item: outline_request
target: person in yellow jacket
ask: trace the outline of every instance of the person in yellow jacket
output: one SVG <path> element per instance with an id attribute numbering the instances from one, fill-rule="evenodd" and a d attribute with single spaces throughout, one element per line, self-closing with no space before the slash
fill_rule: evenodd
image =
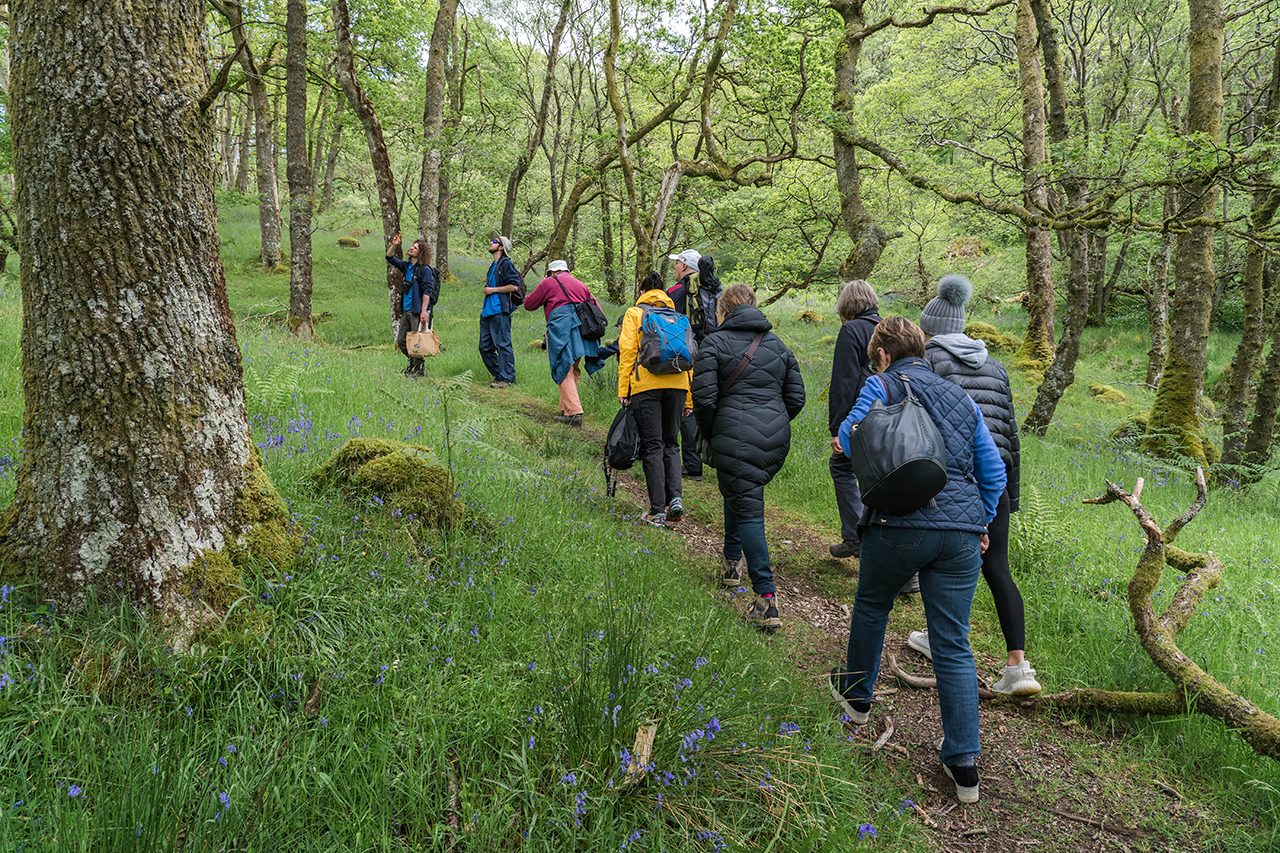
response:
<path id="1" fill-rule="evenodd" d="M 624 316 L 619 341 L 619 366 L 618 395 L 621 405 L 633 407 L 640 440 L 640 453 L 650 505 L 642 520 L 658 528 L 680 521 L 683 515 L 680 448 L 679 443 L 681 419 L 692 411 L 692 398 L 690 394 L 691 371 L 669 374 L 653 374 L 636 362 L 641 338 L 641 322 L 645 306 L 652 305 L 674 309 L 674 303 L 664 290 L 661 276 L 652 271 L 642 282 L 643 292 Z"/>

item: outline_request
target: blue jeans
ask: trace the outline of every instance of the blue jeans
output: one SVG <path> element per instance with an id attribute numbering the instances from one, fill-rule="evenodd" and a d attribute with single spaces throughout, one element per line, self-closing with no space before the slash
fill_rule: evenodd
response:
<path id="1" fill-rule="evenodd" d="M 724 558 L 732 564 L 745 555 L 753 593 L 758 595 L 773 594 L 775 590 L 764 526 L 764 517 L 739 519 L 726 499 L 724 503 L 724 521 L 725 537 L 723 550 Z"/>
<path id="2" fill-rule="evenodd" d="M 971 606 L 981 567 L 979 535 L 971 532 L 886 527 L 875 525 L 864 530 L 857 595 L 851 618 L 845 681 L 847 698 L 870 703 L 881 660 L 887 618 L 900 589 L 913 574 L 918 573 L 939 697 L 944 740 L 941 752 L 942 763 L 951 765 L 980 754 L 978 685 L 975 664 L 968 640 Z"/>
<path id="3" fill-rule="evenodd" d="M 511 332 L 511 316 L 505 312 L 494 315 L 480 318 L 479 351 L 486 368 L 496 381 L 515 382 L 515 363 Z"/>

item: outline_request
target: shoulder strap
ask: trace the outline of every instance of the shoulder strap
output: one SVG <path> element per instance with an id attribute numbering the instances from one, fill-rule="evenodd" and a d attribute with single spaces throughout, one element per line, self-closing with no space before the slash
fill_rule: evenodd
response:
<path id="1" fill-rule="evenodd" d="M 745 354 L 721 389 L 722 393 L 732 386 L 737 380 L 746 367 L 753 359 L 755 353 L 764 336 L 764 332 L 762 331 L 755 334 Z"/>
<path id="2" fill-rule="evenodd" d="M 559 286 L 562 291 L 571 304 L 576 304 L 575 300 L 568 294 L 567 290 L 561 281 L 559 280 L 558 275 L 552 275 L 552 277 L 556 282 Z"/>

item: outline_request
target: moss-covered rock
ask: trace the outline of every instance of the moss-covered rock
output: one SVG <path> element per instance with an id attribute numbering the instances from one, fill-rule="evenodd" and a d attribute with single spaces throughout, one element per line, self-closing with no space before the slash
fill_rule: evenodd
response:
<path id="1" fill-rule="evenodd" d="M 818 339 L 817 344 L 824 346 L 833 346 L 837 339 L 835 335 L 827 335 Z"/>
<path id="2" fill-rule="evenodd" d="M 1018 352 L 1023 346 L 1022 340 L 1002 333 L 990 324 L 978 321 L 967 322 L 964 332 L 967 336 L 985 342 L 989 351 L 1002 354 L 1012 354 Z"/>
<path id="3" fill-rule="evenodd" d="M 454 526 L 464 513 L 464 507 L 454 496 L 453 478 L 428 447 L 408 444 L 387 439 L 360 437 L 345 442 L 324 465 L 313 473 L 312 480 L 321 487 L 336 487 L 348 496 L 375 495 L 391 513 L 412 522 L 434 528 Z"/>
<path id="4" fill-rule="evenodd" d="M 819 325 L 823 324 L 824 320 L 822 316 L 811 309 L 807 309 L 796 315 L 796 320 L 811 325 Z"/>
<path id="5" fill-rule="evenodd" d="M 345 236 L 338 239 L 337 244 L 339 247 L 349 249 L 357 249 L 361 247 L 361 242 L 353 237 L 347 237 Z"/>
<path id="6" fill-rule="evenodd" d="M 1111 441 L 1127 444 L 1135 444 L 1145 438 L 1149 416 L 1149 412 L 1140 412 L 1124 420 L 1110 435 Z"/>
<path id="7" fill-rule="evenodd" d="M 1090 395 L 1109 405 L 1124 404 L 1127 400 L 1126 396 L 1120 391 L 1112 386 L 1103 384 L 1093 384 L 1088 387 Z"/>

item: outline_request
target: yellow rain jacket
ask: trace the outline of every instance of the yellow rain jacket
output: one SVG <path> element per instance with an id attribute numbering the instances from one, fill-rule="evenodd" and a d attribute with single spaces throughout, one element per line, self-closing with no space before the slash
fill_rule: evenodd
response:
<path id="1" fill-rule="evenodd" d="M 636 362 L 641 336 L 640 324 L 644 305 L 660 305 L 674 310 L 674 302 L 662 289 L 652 289 L 641 294 L 635 305 L 628 309 L 625 315 L 619 339 L 619 369 L 618 398 L 626 398 L 640 392 L 657 389 L 680 388 L 689 393 L 692 371 L 670 374 L 653 374 Z M 687 393 L 685 408 L 692 408 L 692 395 Z"/>

